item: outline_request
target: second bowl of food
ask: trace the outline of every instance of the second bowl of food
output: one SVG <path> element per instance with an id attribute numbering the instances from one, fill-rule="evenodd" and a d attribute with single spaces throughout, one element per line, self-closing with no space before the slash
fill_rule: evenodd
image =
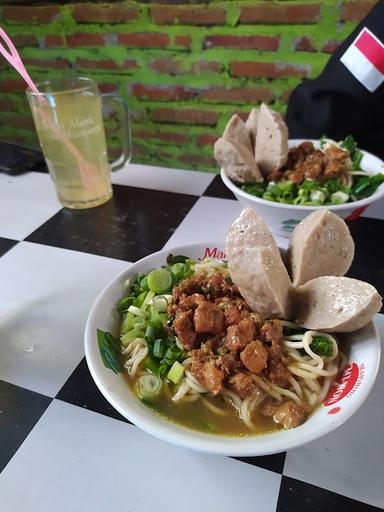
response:
<path id="1" fill-rule="evenodd" d="M 298 245 L 292 255 L 294 262 L 291 279 L 282 261 L 277 247 L 265 225 L 252 210 L 246 210 L 234 224 L 228 235 L 226 256 L 224 243 L 195 244 L 153 254 L 133 264 L 102 291 L 89 314 L 85 335 L 85 350 L 87 362 L 95 382 L 108 401 L 124 416 L 149 433 L 174 444 L 210 453 L 244 456 L 271 454 L 298 446 L 332 431 L 348 419 L 364 401 L 373 386 L 380 358 L 380 343 L 376 328 L 370 319 L 380 306 L 380 298 L 374 288 L 366 283 L 341 277 L 324 277 L 321 260 L 315 269 L 305 267 L 306 256 Z M 331 216 L 326 228 L 338 229 L 349 255 L 334 255 L 335 275 L 342 275 L 353 259 L 353 243 L 343 226 L 335 226 Z M 315 226 L 309 226 L 305 252 L 314 249 L 311 239 L 324 240 L 318 230 L 325 220 L 314 219 Z M 314 304 L 319 290 L 323 298 L 318 310 Z M 324 291 L 324 278 L 326 289 L 335 288 L 337 297 Z M 329 259 L 334 248 L 329 246 L 325 258 Z M 340 301 L 344 295 L 346 308 Z M 320 276 L 311 280 L 311 273 Z"/>
<path id="2" fill-rule="evenodd" d="M 359 150 L 352 136 L 347 136 L 343 141 L 337 142 L 324 137 L 320 140 L 288 139 L 288 130 L 281 116 L 263 104 L 259 109 L 253 109 L 245 123 L 236 115 L 231 118 L 222 136 L 215 144 L 215 157 L 221 167 L 221 176 L 224 183 L 244 206 L 253 207 L 266 219 L 272 231 L 280 236 L 289 236 L 296 224 L 311 212 L 325 206 L 346 220 L 351 220 L 361 215 L 368 206 L 384 196 L 384 162 L 368 152 Z"/>

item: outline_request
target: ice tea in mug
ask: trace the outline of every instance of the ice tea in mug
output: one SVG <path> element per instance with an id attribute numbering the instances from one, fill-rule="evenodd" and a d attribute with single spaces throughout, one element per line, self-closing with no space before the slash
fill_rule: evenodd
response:
<path id="1" fill-rule="evenodd" d="M 102 113 L 102 98 L 94 81 L 84 78 L 78 78 L 71 80 L 38 84 L 39 94 L 27 92 L 39 140 L 50 174 L 55 184 L 59 200 L 63 206 L 71 208 L 85 208 L 97 206 L 107 201 L 112 196 L 111 175 L 111 166 L 108 161 L 105 134 Z M 123 109 L 125 137 L 124 153 L 117 163 L 120 166 L 130 158 L 129 121 L 126 106 L 122 100 L 114 95 L 105 95 L 109 99 L 117 100 Z"/>

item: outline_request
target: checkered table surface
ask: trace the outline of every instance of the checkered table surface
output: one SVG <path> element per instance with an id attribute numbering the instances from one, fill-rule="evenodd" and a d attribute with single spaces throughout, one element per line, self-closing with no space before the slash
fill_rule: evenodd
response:
<path id="1" fill-rule="evenodd" d="M 227 228 L 241 210 L 240 205 L 221 183 L 219 177 L 210 174 L 135 165 L 113 174 L 114 199 L 100 207 L 84 211 L 64 210 L 58 203 L 48 174 L 35 172 L 16 177 L 0 175 L 0 506 L 1 512 L 75 512 L 79 511 L 138 512 L 240 511 L 285 512 L 371 511 L 384 509 L 384 405 L 384 371 L 380 372 L 373 390 L 364 404 L 350 420 L 336 431 L 308 445 L 277 455 L 237 459 L 190 452 L 153 438 L 125 420 L 107 403 L 94 384 L 84 359 L 83 330 L 88 312 L 98 293 L 110 280 L 133 262 L 154 251 L 189 243 L 224 239 Z M 349 224 L 357 246 L 355 261 L 349 275 L 369 281 L 384 295 L 384 206 L 384 202 L 370 207 L 363 216 Z M 384 335 L 384 316 L 377 314 L 376 322 Z"/>

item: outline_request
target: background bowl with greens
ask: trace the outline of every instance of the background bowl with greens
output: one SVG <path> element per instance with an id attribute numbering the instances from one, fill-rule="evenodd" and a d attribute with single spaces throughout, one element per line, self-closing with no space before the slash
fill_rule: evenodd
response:
<path id="1" fill-rule="evenodd" d="M 288 237 L 296 225 L 311 212 L 320 208 L 326 207 L 344 219 L 352 219 L 358 217 L 371 204 L 384 196 L 384 162 L 368 152 L 357 149 L 353 137 L 347 137 L 344 142 L 350 153 L 353 168 L 349 184 L 337 177 L 333 178 L 321 183 L 315 180 L 305 179 L 302 183 L 297 185 L 288 181 L 279 181 L 260 184 L 238 185 L 231 180 L 222 168 L 221 172 L 222 180 L 244 207 L 253 207 L 267 222 L 272 232 L 281 236 Z M 290 149 L 309 139 L 292 139 L 288 141 Z M 326 143 L 326 139 L 310 140 L 316 148 L 321 148 Z"/>

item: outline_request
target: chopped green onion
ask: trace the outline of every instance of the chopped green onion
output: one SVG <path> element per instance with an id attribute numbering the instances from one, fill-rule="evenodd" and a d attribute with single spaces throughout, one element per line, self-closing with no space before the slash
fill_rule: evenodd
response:
<path id="1" fill-rule="evenodd" d="M 152 291 L 148 291 L 148 292 L 145 298 L 141 307 L 142 310 L 145 310 L 149 304 L 155 296 L 155 293 Z"/>
<path id="2" fill-rule="evenodd" d="M 251 195 L 253 195 L 257 197 L 262 197 L 262 196 L 265 191 L 265 185 L 263 184 L 254 184 L 252 185 L 242 185 L 241 190 Z"/>
<path id="3" fill-rule="evenodd" d="M 182 378 L 185 370 L 185 368 L 182 364 L 177 361 L 175 361 L 172 366 L 167 375 L 168 379 L 175 384 L 178 384 Z"/>
<path id="4" fill-rule="evenodd" d="M 127 333 L 128 331 L 132 329 L 134 320 L 135 320 L 135 315 L 132 313 L 128 312 L 125 317 L 121 326 L 121 335 L 123 335 Z"/>
<path id="5" fill-rule="evenodd" d="M 163 379 L 165 378 L 169 370 L 170 366 L 165 362 L 163 362 L 159 365 L 157 373 L 160 378 Z"/>
<path id="6" fill-rule="evenodd" d="M 172 278 L 171 273 L 167 270 L 163 268 L 159 268 L 153 270 L 148 274 L 147 279 L 148 286 L 150 290 L 158 294 L 164 293 L 168 291 L 172 285 Z"/>
<path id="7" fill-rule="evenodd" d="M 174 256 L 174 255 L 170 253 L 167 257 L 166 261 L 169 266 L 171 266 L 177 263 L 185 263 L 188 258 L 187 256 L 179 255 Z"/>
<path id="8" fill-rule="evenodd" d="M 144 338 L 144 334 L 143 331 L 135 328 L 130 331 L 129 331 L 120 338 L 121 343 L 124 347 L 126 346 L 132 341 L 137 338 Z"/>
<path id="9" fill-rule="evenodd" d="M 156 339 L 153 346 L 153 356 L 158 359 L 161 359 L 164 355 L 165 350 L 166 346 L 163 340 L 161 339 Z"/>
<path id="10" fill-rule="evenodd" d="M 145 276 L 139 281 L 139 285 L 142 291 L 148 291 L 147 277 Z"/>
<path id="11" fill-rule="evenodd" d="M 169 347 L 166 352 L 164 356 L 163 361 L 170 365 L 171 365 L 183 355 L 183 349 L 178 348 L 176 344 L 173 344 L 175 345 Z"/>
<path id="12" fill-rule="evenodd" d="M 146 324 L 146 319 L 143 317 L 136 316 L 135 318 L 134 316 L 133 328 L 136 328 L 144 330 L 146 328 L 147 322 Z"/>
<path id="13" fill-rule="evenodd" d="M 140 308 L 137 307 L 132 305 L 128 309 L 128 311 L 136 316 L 140 316 L 145 318 L 146 317 L 148 316 L 148 313 Z"/>
<path id="14" fill-rule="evenodd" d="M 323 191 L 319 190 L 314 190 L 310 193 L 310 197 L 311 201 L 315 202 L 324 203 L 325 199 L 325 195 Z"/>
<path id="15" fill-rule="evenodd" d="M 337 204 L 343 204 L 349 201 L 349 196 L 347 193 L 340 191 L 332 193 L 331 195 L 331 199 L 332 203 Z"/>
<path id="16" fill-rule="evenodd" d="M 168 307 L 168 303 L 166 299 L 164 297 L 160 296 L 158 296 L 153 299 L 152 303 L 155 309 L 160 312 L 166 312 Z"/>
<path id="17" fill-rule="evenodd" d="M 118 310 L 120 314 L 124 314 L 127 310 L 129 306 L 133 304 L 134 298 L 135 297 L 130 296 L 126 296 L 119 300 L 117 306 L 117 310 Z"/>
<path id="18" fill-rule="evenodd" d="M 156 375 L 152 375 L 147 374 L 142 376 L 138 379 L 138 389 L 140 397 L 144 399 L 152 399 L 159 395 L 162 387 L 162 382 L 160 378 Z"/>
<path id="19" fill-rule="evenodd" d="M 145 338 L 146 340 L 150 339 L 153 340 L 159 338 L 161 338 L 163 334 L 163 327 L 161 322 L 160 321 L 152 320 L 154 321 L 149 321 L 145 333 Z"/>
<path id="20" fill-rule="evenodd" d="M 159 369 L 159 363 L 150 355 L 148 355 L 145 360 L 145 367 L 151 371 L 152 373 L 157 374 Z"/>
<path id="21" fill-rule="evenodd" d="M 176 263 L 172 265 L 170 269 L 172 277 L 173 285 L 177 284 L 182 280 L 193 275 L 193 270 L 190 268 L 190 264 L 186 262 L 187 263 Z"/>
<path id="22" fill-rule="evenodd" d="M 139 308 L 141 307 L 147 295 L 147 292 L 145 291 L 141 293 L 136 297 L 136 298 L 133 305 Z"/>

